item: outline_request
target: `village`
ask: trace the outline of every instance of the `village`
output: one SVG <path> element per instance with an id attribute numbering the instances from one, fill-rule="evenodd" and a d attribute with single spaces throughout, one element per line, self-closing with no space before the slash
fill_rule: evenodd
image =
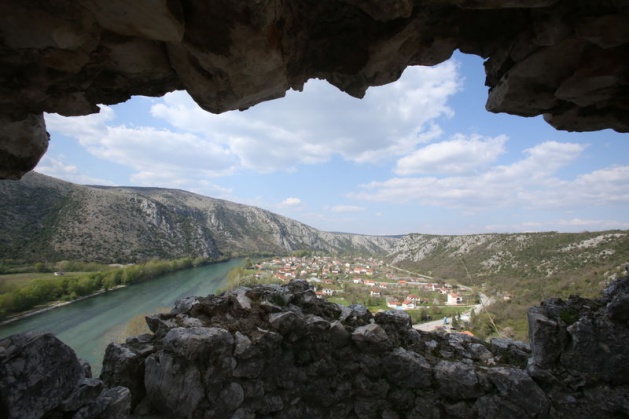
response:
<path id="1" fill-rule="evenodd" d="M 427 275 L 416 274 L 388 265 L 382 260 L 373 257 L 305 256 L 286 256 L 258 261 L 254 266 L 257 271 L 256 277 L 271 277 L 273 282 L 287 282 L 294 279 L 305 279 L 314 286 L 317 296 L 343 305 L 360 304 L 367 306 L 372 312 L 384 310 L 407 310 L 415 322 L 437 319 L 445 315 L 450 316 L 459 315 L 477 302 L 477 297 L 469 288 L 460 286 L 453 281 L 437 280 Z"/>

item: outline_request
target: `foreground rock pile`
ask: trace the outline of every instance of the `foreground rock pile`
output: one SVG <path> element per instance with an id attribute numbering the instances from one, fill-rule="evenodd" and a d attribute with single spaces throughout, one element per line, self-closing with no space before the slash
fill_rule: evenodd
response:
<path id="1" fill-rule="evenodd" d="M 598 302 L 579 298 L 549 300 L 529 311 L 531 346 L 497 338 L 489 344 L 466 335 L 425 333 L 412 329 L 409 318 L 404 312 L 384 312 L 373 315 L 362 306 L 342 307 L 317 298 L 308 283 L 296 280 L 286 285 L 242 288 L 217 296 L 191 297 L 179 301 L 170 313 L 146 318 L 153 333 L 129 338 L 125 344 L 110 344 L 106 352 L 101 380 L 91 379 L 70 349 L 50 335 L 19 335 L 0 341 L 0 411 L 7 418 L 32 417 L 118 418 L 132 412 L 133 417 L 252 418 L 257 417 L 308 418 L 395 418 L 412 417 L 431 418 L 626 417 L 629 412 L 629 277 L 612 282 Z"/>
<path id="2" fill-rule="evenodd" d="M 131 394 L 127 388 L 115 386 L 110 388 L 105 388 L 102 380 L 92 377 L 90 366 L 85 361 L 79 360 L 73 350 L 49 333 L 42 334 L 31 333 L 11 336 L 0 341 L 0 417 L 7 419 L 25 419 L 45 417 L 50 418 L 69 418 L 82 419 L 103 417 L 108 418 L 124 418 L 129 416 Z"/>
<path id="3" fill-rule="evenodd" d="M 80 1 L 2 0 L 0 8 L 0 178 L 18 178 L 34 166 L 49 144 L 42 112 L 74 116 L 98 112 L 97 104 L 122 103 L 134 95 L 159 96 L 174 90 L 187 90 L 200 107 L 215 113 L 244 108 L 283 96 L 288 89 L 300 90 L 310 78 L 324 79 L 351 95 L 361 98 L 368 87 L 394 82 L 408 65 L 435 65 L 448 59 L 455 50 L 487 58 L 488 110 L 525 116 L 542 115 L 558 130 L 589 131 L 608 128 L 629 132 L 627 76 L 629 65 L 629 3 L 617 0 L 395 0 L 386 3 L 373 0 L 312 0 L 304 1 L 190 0 Z"/>

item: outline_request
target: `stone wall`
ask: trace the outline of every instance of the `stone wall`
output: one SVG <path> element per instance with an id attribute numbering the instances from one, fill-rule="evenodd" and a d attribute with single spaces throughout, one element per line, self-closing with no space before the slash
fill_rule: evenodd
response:
<path id="1" fill-rule="evenodd" d="M 90 378 L 89 367 L 77 360 L 73 351 L 50 334 L 17 335 L 0 341 L 0 413 L 2 417 L 101 418 L 143 417 L 236 418 L 272 417 L 285 418 L 446 418 L 627 417 L 629 413 L 629 276 L 611 283 L 599 301 L 573 297 L 567 300 L 551 299 L 529 310 L 531 346 L 505 339 L 493 339 L 490 344 L 463 334 L 426 333 L 413 329 L 407 313 L 394 311 L 373 314 L 361 306 L 343 307 L 317 298 L 308 283 L 297 280 L 282 286 L 259 286 L 206 297 L 189 297 L 178 301 L 171 312 L 146 318 L 152 334 L 128 338 L 125 344 L 110 344 L 106 351 L 101 379 Z"/>
<path id="2" fill-rule="evenodd" d="M 317 298 L 310 284 L 300 280 L 281 286 L 258 286 L 205 297 L 188 297 L 178 301 L 170 313 L 146 317 L 152 333 L 128 338 L 125 344 L 111 343 L 107 349 L 100 379 L 91 378 L 88 365 L 78 360 L 72 350 L 50 334 L 15 335 L 0 341 L 0 411 L 2 417 L 99 418 L 143 417 L 240 418 L 268 417 L 287 418 L 407 418 L 624 417 L 629 413 L 629 277 L 612 282 L 598 301 L 573 297 L 567 300 L 551 299 L 529 310 L 531 346 L 506 339 L 493 339 L 490 344 L 464 334 L 425 333 L 412 328 L 408 314 L 396 310 L 372 314 L 363 306 L 344 307 Z"/>
<path id="3" fill-rule="evenodd" d="M 597 301 L 573 297 L 567 300 L 551 299 L 529 310 L 531 346 L 506 339 L 493 339 L 490 344 L 464 334 L 425 333 L 412 328 L 408 314 L 396 310 L 372 314 L 362 306 L 343 307 L 317 298 L 308 283 L 298 280 L 282 286 L 259 286 L 206 297 L 188 297 L 177 302 L 171 313 L 146 317 L 152 333 L 128 338 L 125 344 L 111 343 L 107 349 L 100 379 L 91 378 L 89 365 L 77 359 L 73 351 L 50 334 L 15 335 L 0 341 L 0 414 L 7 418 L 41 417 L 54 418 L 168 418 L 243 418 L 266 417 L 289 418 L 447 418 L 626 417 L 629 411 L 629 277 L 614 281 Z"/>
<path id="4" fill-rule="evenodd" d="M 156 414 L 174 417 L 283 417 L 336 418 L 343 417 L 376 418 L 425 417 L 429 418 L 606 417 L 629 415 L 629 356 L 625 350 L 629 342 L 629 277 L 611 284 L 600 302 L 576 298 L 549 300 L 529 311 L 531 346 L 499 338 L 487 343 L 467 335 L 426 333 L 413 329 L 408 314 L 394 310 L 373 315 L 362 306 L 342 307 L 317 298 L 308 283 L 297 280 L 283 286 L 243 288 L 218 296 L 188 298 L 178 302 L 171 313 L 149 317 L 147 321 L 154 334 L 131 338 L 124 345 L 110 344 L 105 357 L 102 378 L 107 385 L 132 388 L 134 413 L 139 417 Z"/>

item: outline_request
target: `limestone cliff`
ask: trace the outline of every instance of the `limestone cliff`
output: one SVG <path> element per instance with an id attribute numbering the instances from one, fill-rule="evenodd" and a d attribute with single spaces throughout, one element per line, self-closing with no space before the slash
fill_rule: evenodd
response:
<path id="1" fill-rule="evenodd" d="M 397 0 L 384 3 L 373 0 L 306 0 L 302 1 L 192 0 L 81 1 L 39 0 L 3 0 L 0 9 L 0 178 L 18 178 L 33 167 L 46 149 L 48 141 L 42 112 L 53 112 L 65 115 L 83 115 L 99 111 L 96 105 L 120 103 L 135 95 L 158 96 L 174 90 L 186 90 L 203 109 L 213 112 L 247 108 L 262 101 L 282 97 L 288 89 L 300 90 L 309 78 L 324 79 L 353 96 L 362 97 L 368 87 L 394 82 L 408 65 L 434 65 L 448 59 L 456 49 L 486 58 L 487 110 L 525 116 L 540 115 L 558 129 L 582 131 L 610 128 L 624 132 L 629 131 L 626 72 L 629 68 L 629 4 L 616 0 Z"/>
<path id="2" fill-rule="evenodd" d="M 100 380 L 89 379 L 70 349 L 50 335 L 18 335 L 0 340 L 0 410 L 6 418 L 38 417 L 125 418 L 131 411 L 134 418 L 245 418 L 264 417 L 287 418 L 404 418 L 597 418 L 629 416 L 629 354 L 629 276 L 612 282 L 598 301 L 572 297 L 567 300 L 551 299 L 529 310 L 531 346 L 499 338 L 487 343 L 463 334 L 434 334 L 414 330 L 406 313 L 393 311 L 373 314 L 361 306 L 343 307 L 318 299 L 306 281 L 294 281 L 284 286 L 259 286 L 206 297 L 187 297 L 177 302 L 171 312 L 146 318 L 152 334 L 128 338 L 125 344 L 112 344 L 107 348 Z"/>

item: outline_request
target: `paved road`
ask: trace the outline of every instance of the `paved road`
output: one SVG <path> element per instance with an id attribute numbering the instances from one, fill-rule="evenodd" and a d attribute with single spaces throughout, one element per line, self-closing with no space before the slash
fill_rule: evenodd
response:
<path id="1" fill-rule="evenodd" d="M 445 326 L 444 325 L 443 317 L 441 319 L 423 323 L 414 325 L 412 326 L 416 329 L 424 331 L 433 331 L 437 328 Z M 486 294 L 479 294 L 481 301 L 481 303 L 472 307 L 477 315 L 483 308 L 488 306 L 491 304 L 492 300 L 485 295 Z M 406 270 L 400 268 L 392 265 L 387 265 L 390 267 L 407 273 L 413 275 L 421 277 L 430 280 L 434 279 L 431 276 L 419 274 Z M 462 316 L 469 316 L 471 312 L 472 308 L 462 313 Z M 468 291 L 472 290 L 471 288 L 463 285 L 459 285 L 459 287 Z M 452 319 L 451 317 L 447 319 L 449 325 L 451 325 Z"/>
<path id="2" fill-rule="evenodd" d="M 414 325 L 412 326 L 416 329 L 424 331 L 432 331 L 445 325 L 442 317 L 441 319 L 437 320 Z M 481 310 L 491 304 L 491 300 L 484 294 L 480 294 L 481 303 L 472 307 L 477 315 Z M 469 316 L 472 309 L 463 312 L 461 316 Z M 451 325 L 452 319 L 450 316 L 448 319 L 448 325 Z"/>

